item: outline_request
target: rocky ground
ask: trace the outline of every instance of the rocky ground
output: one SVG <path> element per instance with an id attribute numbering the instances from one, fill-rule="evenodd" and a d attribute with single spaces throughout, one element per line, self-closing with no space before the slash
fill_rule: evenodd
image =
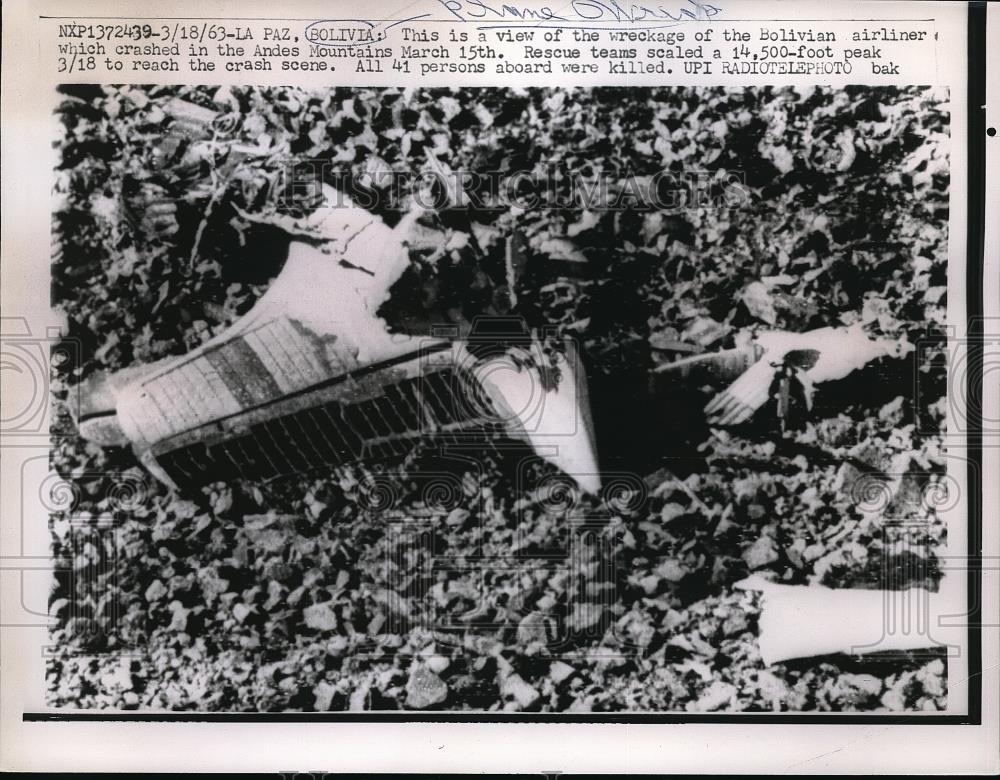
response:
<path id="1" fill-rule="evenodd" d="M 54 556 L 68 567 L 91 575 L 60 578 L 53 596 L 55 654 L 48 661 L 50 702 L 56 706 L 216 710 L 757 711 L 936 710 L 945 706 L 944 655 L 823 657 L 764 667 L 756 642 L 758 595 L 731 586 L 751 572 L 789 583 L 872 588 L 935 584 L 947 458 L 941 447 L 945 386 L 942 365 L 915 368 L 914 355 L 867 369 L 821 392 L 812 411 L 799 408 L 782 430 L 771 407 L 750 425 L 726 430 L 679 418 L 675 437 L 697 455 L 678 476 L 655 469 L 608 499 L 549 489 L 555 469 L 504 447 L 489 448 L 473 467 L 419 448 L 402 464 L 358 466 L 270 484 L 220 483 L 190 494 L 168 493 L 139 468 L 130 450 L 100 449 L 77 438 L 65 409 L 57 403 L 52 464 L 74 491 L 51 514 Z M 65 317 L 74 357 L 55 367 L 55 400 L 89 373 L 186 352 L 247 311 L 279 269 L 290 237 L 249 217 L 267 212 L 291 159 L 330 159 L 376 190 L 388 173 L 426 170 L 532 170 L 547 164 L 581 177 L 605 176 L 621 191 L 628 179 L 698 170 L 720 180 L 739 170 L 743 196 L 725 207 L 464 210 L 440 207 L 441 246 L 418 255 L 382 313 L 393 328 L 415 331 L 429 322 L 465 322 L 517 296 L 519 314 L 573 335 L 604 362 L 653 369 L 680 342 L 707 350 L 728 347 L 754 327 L 811 328 L 863 320 L 874 334 L 920 342 L 944 324 L 948 189 L 948 95 L 925 89 L 769 90 L 344 90 L 66 87 L 58 113 L 64 126 L 54 222 L 53 299 Z M 170 101 L 177 98 L 216 113 L 208 133 L 171 126 Z M 529 262 L 512 289 L 503 248 L 515 232 Z M 390 223 L 399 216 L 382 202 L 375 209 Z M 281 203 L 293 213 L 310 205 L 292 198 Z M 697 407 L 711 396 L 693 387 Z"/>

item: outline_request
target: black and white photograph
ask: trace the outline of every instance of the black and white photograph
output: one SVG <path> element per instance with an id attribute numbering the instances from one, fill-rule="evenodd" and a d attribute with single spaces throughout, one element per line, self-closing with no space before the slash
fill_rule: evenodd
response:
<path id="1" fill-rule="evenodd" d="M 52 372 L 51 477 L 44 485 L 55 571 L 49 609 L 56 618 L 45 655 L 46 705 L 57 710 L 242 713 L 462 713 L 471 717 L 683 713 L 944 713 L 949 706 L 948 648 L 929 627 L 952 573 L 938 563 L 960 496 L 944 437 L 950 399 L 946 353 L 951 125 L 948 89 L 928 86 L 401 88 L 63 84 L 58 90 L 51 270 L 52 304 L 62 321 Z"/>

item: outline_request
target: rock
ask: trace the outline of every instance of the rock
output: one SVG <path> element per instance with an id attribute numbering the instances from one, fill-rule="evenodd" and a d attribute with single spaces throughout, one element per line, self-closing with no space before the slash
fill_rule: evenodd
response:
<path id="1" fill-rule="evenodd" d="M 673 665 L 673 668 L 682 673 L 692 672 L 700 677 L 703 681 L 708 682 L 714 678 L 714 674 L 711 667 L 706 663 L 698 661 L 694 659 L 688 659 L 681 663 Z M 689 706 L 693 707 L 696 703 L 692 702 Z"/>
<path id="2" fill-rule="evenodd" d="M 749 624 L 747 616 L 742 610 L 737 608 L 732 611 L 724 621 L 722 627 L 723 636 L 732 636 L 743 633 L 744 631 L 748 630 Z"/>
<path id="3" fill-rule="evenodd" d="M 816 580 L 821 581 L 828 572 L 854 562 L 848 560 L 845 550 L 839 548 L 825 554 L 813 564 L 813 575 Z"/>
<path id="4" fill-rule="evenodd" d="M 573 605 L 567 618 L 566 623 L 570 630 L 583 632 L 592 629 L 600 624 L 605 619 L 606 607 L 602 604 L 597 604 L 586 602 L 578 602 Z"/>
<path id="5" fill-rule="evenodd" d="M 668 328 L 649 334 L 649 340 L 650 346 L 657 351 L 682 351 L 685 345 L 681 342 L 679 333 L 675 328 Z"/>
<path id="6" fill-rule="evenodd" d="M 189 519 L 194 517 L 198 512 L 198 505 L 192 501 L 186 500 L 174 500 L 171 505 L 173 513 L 178 519 Z"/>
<path id="7" fill-rule="evenodd" d="M 694 653 L 695 649 L 688 638 L 680 633 L 669 638 L 667 642 L 667 646 L 680 648 L 688 653 Z"/>
<path id="8" fill-rule="evenodd" d="M 514 673 L 515 668 L 511 662 L 498 651 L 497 654 L 493 656 L 496 666 L 496 673 L 501 680 Z"/>
<path id="9" fill-rule="evenodd" d="M 684 515 L 687 511 L 684 506 L 673 502 L 671 502 L 664 505 L 661 511 L 661 519 L 665 522 L 669 522 L 680 516 Z"/>
<path id="10" fill-rule="evenodd" d="M 662 620 L 662 627 L 669 632 L 685 623 L 687 619 L 687 613 L 678 611 L 673 609 L 668 609 Z"/>
<path id="11" fill-rule="evenodd" d="M 294 567 L 288 563 L 282 560 L 274 560 L 265 565 L 265 577 L 273 581 L 282 581 L 291 578 L 295 571 Z"/>
<path id="12" fill-rule="evenodd" d="M 687 706 L 687 711 L 698 711 L 705 712 L 717 710 L 725 705 L 736 695 L 737 691 L 736 687 L 732 684 L 720 681 L 716 681 L 707 688 L 696 702 L 689 703 Z"/>
<path id="13" fill-rule="evenodd" d="M 329 710 L 333 700 L 333 698 L 337 691 L 335 687 L 322 680 L 314 689 L 313 693 L 315 698 L 314 706 L 317 711 L 324 712 Z"/>
<path id="14" fill-rule="evenodd" d="M 517 640 L 523 643 L 540 642 L 544 644 L 548 643 L 555 634 L 554 620 L 546 614 L 537 611 L 529 614 L 520 621 L 517 631 Z"/>
<path id="15" fill-rule="evenodd" d="M 455 508 L 447 516 L 445 521 L 448 526 L 455 528 L 461 527 L 466 522 L 470 515 L 468 510 L 461 508 Z"/>
<path id="16" fill-rule="evenodd" d="M 346 637 L 334 635 L 325 644 L 325 649 L 328 654 L 332 656 L 339 656 L 348 648 L 349 642 Z"/>
<path id="17" fill-rule="evenodd" d="M 351 695 L 349 701 L 349 707 L 350 711 L 364 711 L 368 709 L 367 705 L 371 686 L 370 681 L 365 681 L 354 690 Z"/>
<path id="18" fill-rule="evenodd" d="M 436 654 L 426 658 L 426 666 L 432 671 L 437 674 L 443 673 L 450 665 L 450 660 L 447 656 Z"/>
<path id="19" fill-rule="evenodd" d="M 668 558 L 656 568 L 656 572 L 665 579 L 671 582 L 678 582 L 688 574 L 688 570 L 675 558 Z"/>
<path id="20" fill-rule="evenodd" d="M 303 615 L 305 624 L 310 628 L 323 631 L 335 630 L 338 624 L 337 617 L 333 610 L 333 602 L 323 602 L 323 603 L 311 605 L 304 610 Z"/>
<path id="21" fill-rule="evenodd" d="M 743 552 L 742 558 L 752 570 L 763 567 L 777 560 L 779 556 L 770 537 L 762 536 L 756 540 L 756 542 Z"/>
<path id="22" fill-rule="evenodd" d="M 796 568 L 802 568 L 804 564 L 803 559 L 803 553 L 806 548 L 805 540 L 801 538 L 797 538 L 789 545 L 785 546 L 785 554 Z"/>
<path id="23" fill-rule="evenodd" d="M 186 630 L 187 623 L 191 610 L 184 607 L 181 602 L 176 600 L 170 603 L 169 608 L 172 614 L 172 620 L 167 630 L 177 632 L 182 632 Z"/>
<path id="24" fill-rule="evenodd" d="M 600 670 L 616 669 L 625 665 L 629 659 L 622 653 L 616 649 L 602 645 L 598 647 L 590 649 L 587 654 L 587 660 Z"/>
<path id="25" fill-rule="evenodd" d="M 759 695 L 764 701 L 771 703 L 779 703 L 784 702 L 788 694 L 788 687 L 785 682 L 772 673 L 765 670 L 760 670 L 757 675 L 757 683 Z"/>
<path id="26" fill-rule="evenodd" d="M 247 533 L 251 542 L 260 552 L 271 553 L 282 551 L 285 546 L 288 539 L 287 535 L 278 529 L 262 529 L 251 534 Z"/>
<path id="27" fill-rule="evenodd" d="M 661 579 L 658 575 L 652 574 L 639 579 L 639 583 L 647 595 L 654 595 L 658 589 Z"/>
<path id="28" fill-rule="evenodd" d="M 703 348 L 707 347 L 719 340 L 729 332 L 730 328 L 708 317 L 698 317 L 692 321 L 681 335 L 682 339 L 686 341 L 694 341 Z"/>
<path id="29" fill-rule="evenodd" d="M 243 519 L 244 532 L 251 544 L 260 551 L 267 553 L 279 552 L 285 548 L 294 534 L 295 515 L 269 513 L 263 514 L 245 515 Z"/>
<path id="30" fill-rule="evenodd" d="M 501 694 L 512 697 L 522 709 L 529 708 L 539 699 L 540 695 L 538 691 L 526 682 L 517 673 L 506 676 L 501 685 Z"/>
<path id="31" fill-rule="evenodd" d="M 406 706 L 416 709 L 423 709 L 444 702 L 448 695 L 449 690 L 447 684 L 436 674 L 425 666 L 417 666 L 411 673 L 406 685 L 407 696 L 406 701 Z"/>
<path id="32" fill-rule="evenodd" d="M 566 239 L 551 237 L 543 233 L 539 240 L 534 240 L 535 248 L 539 254 L 549 256 L 553 259 L 586 264 L 588 260 L 587 256 L 575 246 L 573 242 Z"/>
<path id="33" fill-rule="evenodd" d="M 894 712 L 898 712 L 909 708 L 906 702 L 907 696 L 907 692 L 912 692 L 912 684 L 913 680 L 916 676 L 914 672 L 905 672 L 900 675 L 898 680 L 893 677 L 891 677 L 885 681 L 886 692 L 882 696 L 881 703 L 885 708 Z"/>
<path id="34" fill-rule="evenodd" d="M 855 709 L 859 708 L 870 709 L 873 702 L 883 690 L 883 683 L 881 679 L 869 674 L 860 674 L 844 673 L 825 683 L 820 693 L 820 698 L 826 698 L 836 707 Z"/>
<path id="35" fill-rule="evenodd" d="M 777 313 L 768 287 L 763 282 L 755 281 L 750 284 L 743 290 L 741 298 L 749 313 L 758 319 L 771 325 L 775 324 L 777 320 Z"/>
<path id="36" fill-rule="evenodd" d="M 132 680 L 128 664 L 124 662 L 120 662 L 110 670 L 101 675 L 100 680 L 101 685 L 106 689 L 111 689 L 120 688 L 124 690 L 129 690 L 133 688 Z"/>
<path id="37" fill-rule="evenodd" d="M 943 662 L 939 659 L 931 662 L 918 671 L 916 677 L 922 684 L 925 692 L 931 696 L 942 696 L 946 693 L 943 678 L 945 671 Z"/>
<path id="38" fill-rule="evenodd" d="M 576 673 L 576 671 L 572 666 L 560 661 L 555 661 L 550 665 L 549 672 L 549 677 L 557 684 L 564 681 Z"/>
<path id="39" fill-rule="evenodd" d="M 845 684 L 855 689 L 863 692 L 871 696 L 877 696 L 882 690 L 882 679 L 869 674 L 845 674 L 841 676 L 841 681 Z"/>
<path id="40" fill-rule="evenodd" d="M 893 711 L 901 711 L 905 709 L 905 699 L 901 691 L 893 689 L 884 693 L 880 700 L 883 706 L 887 709 Z"/>
<path id="41" fill-rule="evenodd" d="M 145 592 L 145 598 L 147 602 L 150 602 L 158 600 L 167 594 L 167 590 L 160 580 L 154 580 L 148 587 Z"/>
<path id="42" fill-rule="evenodd" d="M 243 603 L 236 603 L 233 608 L 233 612 L 234 616 L 239 623 L 243 623 L 249 615 L 252 609 L 247 605 Z"/>

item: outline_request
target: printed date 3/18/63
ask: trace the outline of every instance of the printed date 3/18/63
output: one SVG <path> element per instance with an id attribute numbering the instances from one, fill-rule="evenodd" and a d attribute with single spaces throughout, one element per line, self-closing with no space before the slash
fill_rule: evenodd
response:
<path id="1" fill-rule="evenodd" d="M 219 41 L 230 40 L 247 41 L 259 39 L 266 41 L 294 41 L 298 38 L 292 35 L 291 28 L 282 26 L 265 27 L 256 34 L 249 26 L 236 26 L 210 23 L 194 24 L 147 24 L 133 23 L 111 24 L 83 24 L 72 22 L 59 24 L 58 37 L 62 39 L 86 39 L 110 41 L 116 39 L 174 41 Z"/>

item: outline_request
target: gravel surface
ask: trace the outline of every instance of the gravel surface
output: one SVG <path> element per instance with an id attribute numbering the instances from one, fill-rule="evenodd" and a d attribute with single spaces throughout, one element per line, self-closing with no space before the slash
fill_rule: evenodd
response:
<path id="1" fill-rule="evenodd" d="M 67 567 L 53 594 L 53 652 L 47 661 L 49 698 L 53 706 L 257 711 L 398 709 L 556 712 L 939 710 L 947 697 L 944 654 L 815 658 L 764 667 L 755 641 L 759 596 L 731 588 L 751 572 L 787 583 L 872 588 L 936 583 L 935 550 L 945 539 L 944 375 L 942 365 L 917 371 L 913 356 L 881 362 L 821 389 L 811 412 L 795 403 L 782 431 L 772 405 L 738 429 L 710 429 L 696 412 L 711 397 L 709 388 L 682 387 L 654 434 L 686 458 L 672 473 L 653 466 L 628 488 L 599 498 L 550 487 L 561 475 L 520 449 L 485 447 L 474 467 L 419 447 L 403 463 L 352 467 L 269 484 L 217 483 L 193 494 L 170 494 L 139 467 L 132 452 L 83 443 L 61 405 L 54 423 L 53 466 L 73 488 L 52 511 L 53 555 Z M 246 312 L 279 270 L 289 236 L 239 216 L 264 212 L 289 156 L 333 159 L 359 177 L 419 171 L 431 157 L 452 170 L 529 170 L 544 162 L 581 176 L 640 177 L 659 171 L 741 172 L 746 199 L 729 208 L 582 210 L 565 208 L 439 213 L 440 245 L 418 253 L 381 314 L 394 329 L 418 332 L 430 322 L 465 323 L 511 293 L 504 263 L 505 238 L 517 232 L 530 262 L 514 289 L 523 316 L 578 338 L 609 375 L 647 376 L 679 340 L 709 351 L 729 347 L 758 326 L 801 330 L 863 320 L 874 334 L 918 342 L 944 325 L 949 146 L 947 93 L 928 89 L 894 89 L 364 90 L 65 87 L 61 107 L 53 291 L 75 356 L 55 367 L 54 396 L 63 405 L 70 385 L 94 372 L 186 352 Z M 168 131 L 167 103 L 177 96 L 220 113 L 211 139 L 179 139 Z M 616 418 L 595 405 L 596 424 L 626 427 L 627 403 Z M 258 156 L 229 165 L 234 143 L 260 148 Z"/>

